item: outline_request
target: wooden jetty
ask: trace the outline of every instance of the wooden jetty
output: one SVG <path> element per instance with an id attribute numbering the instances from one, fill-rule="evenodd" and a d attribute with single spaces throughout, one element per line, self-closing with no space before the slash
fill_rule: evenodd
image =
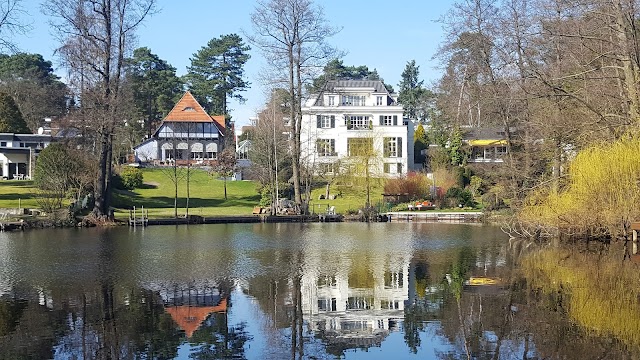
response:
<path id="1" fill-rule="evenodd" d="M 132 210 L 130 210 L 128 222 L 129 226 L 134 226 L 132 227 L 141 226 L 147 226 L 148 224 L 148 209 L 145 214 L 145 212 L 144 205 L 139 212 L 136 211 L 136 207 L 134 206 Z"/>
<path id="2" fill-rule="evenodd" d="M 483 218 L 483 212 L 388 212 L 383 215 L 386 215 L 389 222 L 480 222 Z"/>
<path id="3" fill-rule="evenodd" d="M 220 216 L 204 217 L 196 215 L 189 215 L 188 217 L 168 218 L 149 219 L 147 214 L 135 217 L 135 221 L 132 213 L 129 220 L 129 226 L 136 226 L 161 225 L 177 225 L 200 224 L 219 224 L 242 223 L 283 223 L 306 222 L 313 222 L 319 220 L 318 216 L 308 215 L 248 215 L 226 216 Z"/>
<path id="4" fill-rule="evenodd" d="M 25 225 L 24 221 L 20 220 L 21 221 L 4 221 L 0 222 L 0 231 L 5 232 L 3 231 L 23 230 L 24 230 L 25 226 Z"/>

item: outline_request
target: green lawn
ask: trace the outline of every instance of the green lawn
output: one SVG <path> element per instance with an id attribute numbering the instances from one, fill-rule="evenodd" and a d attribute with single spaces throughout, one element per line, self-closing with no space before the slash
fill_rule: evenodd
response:
<path id="1" fill-rule="evenodd" d="M 228 200 L 224 200 L 224 186 L 222 180 L 215 179 L 202 170 L 194 169 L 190 184 L 190 214 L 206 216 L 221 215 L 234 215 L 251 214 L 254 206 L 258 205 L 260 197 L 256 189 L 256 183 L 249 181 L 227 181 Z M 145 184 L 143 188 L 126 191 L 114 190 L 113 199 L 113 205 L 116 209 L 116 217 L 121 218 L 128 217 L 129 208 L 135 206 L 138 210 L 142 207 L 149 211 L 149 217 L 173 217 L 174 192 L 173 185 L 168 177 L 159 169 L 148 169 L 142 169 Z M 331 186 L 331 194 L 342 194 L 336 200 L 318 200 L 319 196 L 325 193 L 325 186 L 320 187 L 312 190 L 312 200 L 310 204 L 310 210 L 316 213 L 323 212 L 330 206 L 335 206 L 337 213 L 345 213 L 350 210 L 356 211 L 364 206 L 366 193 L 362 187 L 346 186 Z M 17 208 L 19 200 L 22 207 L 39 208 L 36 198 L 36 190 L 32 181 L 5 180 L 0 182 L 0 207 Z M 185 215 L 185 205 L 186 187 L 184 179 L 179 185 L 178 194 L 178 215 Z M 372 186 L 371 195 L 371 203 L 376 204 L 382 200 L 382 185 Z"/>
<path id="2" fill-rule="evenodd" d="M 189 214 L 207 216 L 214 215 L 232 215 L 251 214 L 254 206 L 258 204 L 260 197 L 256 190 L 256 183 L 249 181 L 227 181 L 227 200 L 224 199 L 224 181 L 215 179 L 202 170 L 193 169 L 190 183 Z M 173 217 L 174 197 L 174 188 L 170 178 L 163 174 L 162 169 L 142 169 L 145 184 L 143 188 L 130 191 L 114 191 L 113 205 L 118 209 L 115 216 L 120 217 L 128 213 L 128 208 L 135 206 L 138 210 L 142 207 L 149 210 L 149 217 Z M 186 202 L 186 180 L 181 180 L 178 189 L 178 215 L 184 215 Z"/>
<path id="3" fill-rule="evenodd" d="M 335 206 L 336 213 L 344 214 L 350 211 L 356 211 L 364 207 L 366 200 L 366 191 L 364 187 L 360 186 L 339 186 L 335 185 L 330 188 L 330 194 L 340 194 L 335 200 L 319 200 L 319 196 L 325 194 L 325 185 L 312 190 L 311 194 L 310 211 L 317 213 L 324 212 L 330 206 Z M 370 195 L 371 204 L 376 204 L 382 201 L 383 186 L 379 184 L 371 186 Z"/>
<path id="4" fill-rule="evenodd" d="M 0 208 L 17 208 L 20 206 L 24 208 L 38 208 L 39 206 L 36 200 L 36 189 L 33 184 L 33 181 L 15 180 L 0 180 Z"/>

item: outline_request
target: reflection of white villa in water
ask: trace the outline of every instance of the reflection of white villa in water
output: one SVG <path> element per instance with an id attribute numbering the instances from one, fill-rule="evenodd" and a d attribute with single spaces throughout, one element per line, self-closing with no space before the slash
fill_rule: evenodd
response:
<path id="1" fill-rule="evenodd" d="M 319 262 L 314 266 L 308 263 L 303 275 L 301 287 L 302 297 L 302 308 L 310 330 L 321 332 L 329 342 L 340 344 L 347 348 L 352 347 L 366 347 L 379 344 L 392 331 L 397 331 L 397 320 L 403 319 L 405 302 L 409 300 L 409 269 L 411 257 L 411 247 L 407 246 L 404 253 L 394 256 L 374 254 L 370 257 L 365 257 L 369 262 L 365 264 L 352 264 L 352 258 L 346 256 L 341 259 L 335 259 L 333 266 L 322 264 L 322 254 L 306 254 L 310 262 Z M 368 270 L 366 284 L 359 284 L 353 273 L 355 267 Z M 326 267 L 334 267 L 327 272 Z"/>

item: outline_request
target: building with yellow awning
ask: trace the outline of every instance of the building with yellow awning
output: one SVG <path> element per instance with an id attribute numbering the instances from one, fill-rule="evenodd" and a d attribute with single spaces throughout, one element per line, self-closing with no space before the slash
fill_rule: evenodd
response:
<path id="1" fill-rule="evenodd" d="M 507 142 L 504 128 L 464 128 L 463 140 L 470 148 L 470 156 L 468 160 L 469 163 L 502 163 L 504 157 L 507 153 Z"/>

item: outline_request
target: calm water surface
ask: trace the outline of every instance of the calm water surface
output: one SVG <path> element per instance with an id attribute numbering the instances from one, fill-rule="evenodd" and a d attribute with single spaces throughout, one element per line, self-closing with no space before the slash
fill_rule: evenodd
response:
<path id="1" fill-rule="evenodd" d="M 599 338 L 571 323 L 561 311 L 517 287 L 514 251 L 503 233 L 497 227 L 454 224 L 246 224 L 163 227 L 32 231 L 21 233 L 0 233 L 0 359 L 205 359 L 230 358 L 267 359 L 411 359 L 463 359 L 594 358 L 594 349 L 607 349 L 610 358 L 628 358 L 638 349 L 628 349 L 612 340 Z M 472 276 L 494 277 L 514 286 L 470 287 L 462 282 Z"/>

